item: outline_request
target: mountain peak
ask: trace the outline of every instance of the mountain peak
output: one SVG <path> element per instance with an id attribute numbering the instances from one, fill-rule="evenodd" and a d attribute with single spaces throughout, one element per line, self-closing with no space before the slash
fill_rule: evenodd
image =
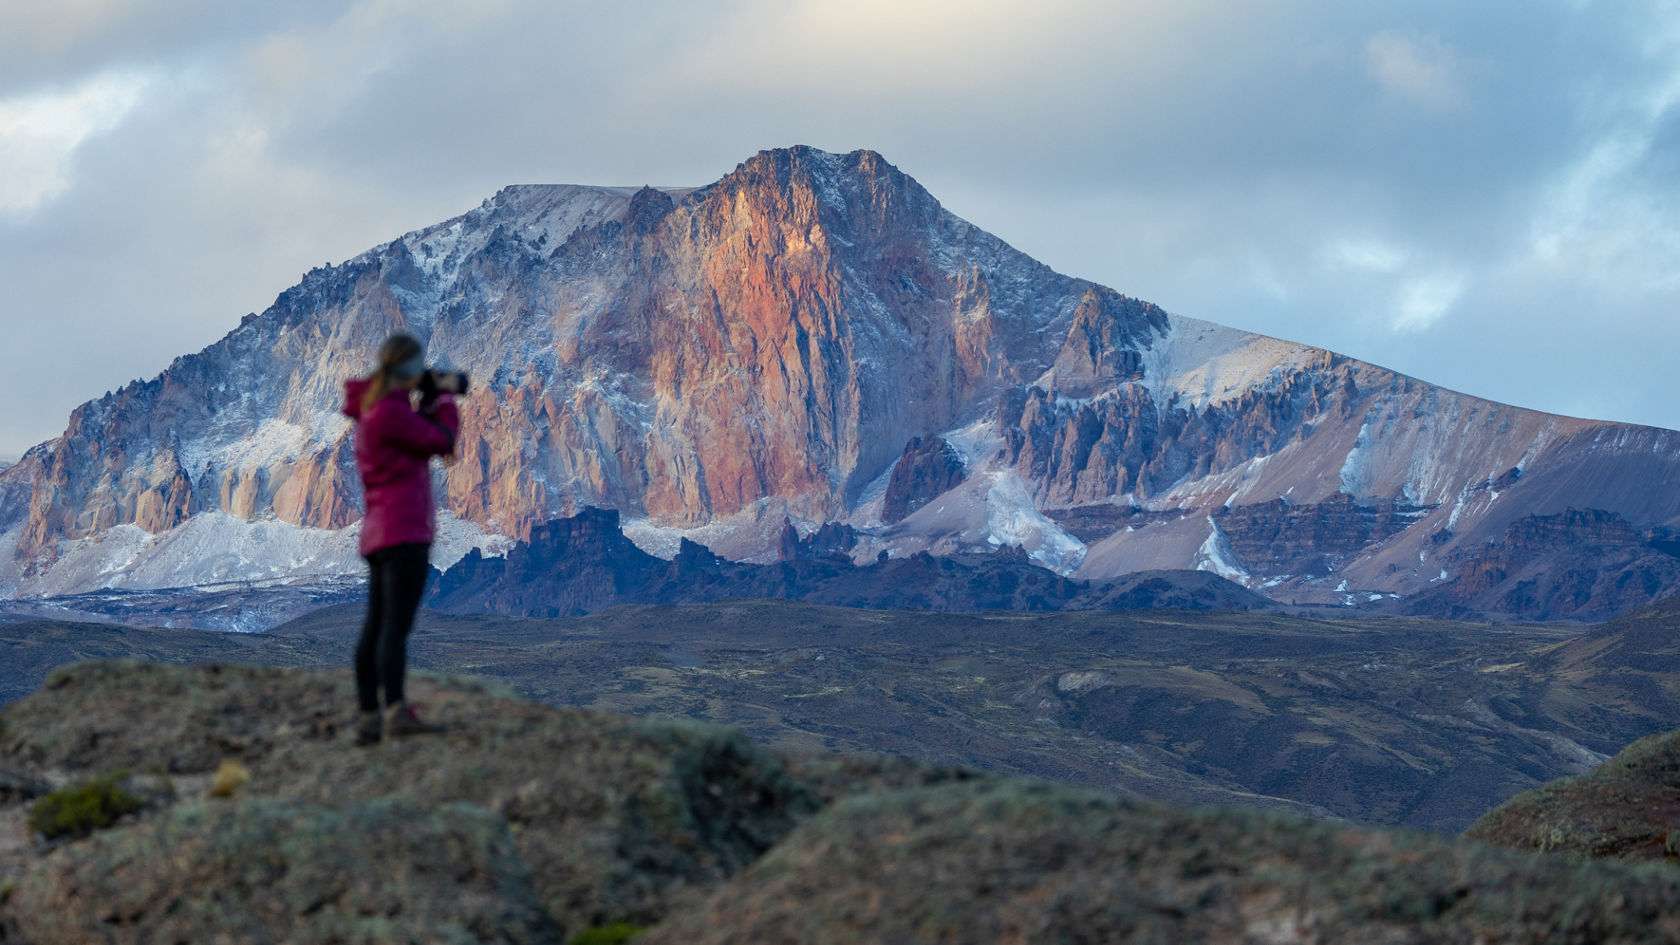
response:
<path id="1" fill-rule="evenodd" d="M 892 167 L 876 151 L 865 149 L 857 149 L 847 153 L 832 152 L 809 145 L 794 145 L 787 147 L 761 150 L 738 165 L 737 169 L 760 171 L 766 168 L 797 168 L 809 172 L 835 174 L 850 170 L 871 171 L 878 166 Z"/>
<path id="2" fill-rule="evenodd" d="M 777 192 L 800 191 L 813 193 L 828 207 L 842 211 L 884 202 L 925 204 L 930 211 L 938 208 L 938 202 L 918 183 L 872 150 L 861 149 L 842 154 L 803 145 L 760 151 L 712 186 L 731 193 L 746 189 L 763 189 Z"/>

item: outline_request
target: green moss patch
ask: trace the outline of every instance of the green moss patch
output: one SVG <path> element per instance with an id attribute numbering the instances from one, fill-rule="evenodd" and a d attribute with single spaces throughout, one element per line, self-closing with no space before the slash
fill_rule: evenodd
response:
<path id="1" fill-rule="evenodd" d="M 623 922 L 589 927 L 571 938 L 570 945 L 621 945 L 645 931 L 646 927 Z"/>
<path id="2" fill-rule="evenodd" d="M 110 826 L 123 816 L 140 810 L 140 800 L 120 786 L 123 773 L 113 773 L 84 781 L 52 792 L 36 801 L 30 810 L 29 823 L 31 829 L 49 839 L 67 836 L 82 836 Z"/>

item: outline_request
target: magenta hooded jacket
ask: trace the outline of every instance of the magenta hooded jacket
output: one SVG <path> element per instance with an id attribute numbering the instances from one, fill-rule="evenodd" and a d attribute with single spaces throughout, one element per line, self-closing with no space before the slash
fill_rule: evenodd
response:
<path id="1" fill-rule="evenodd" d="M 458 412 L 451 394 L 443 393 L 432 403 L 416 411 L 405 390 L 392 390 L 364 413 L 361 399 L 370 381 L 358 378 L 347 382 L 343 413 L 356 421 L 354 453 L 362 484 L 366 509 L 360 534 L 359 551 L 364 556 L 384 548 L 407 543 L 431 543 L 435 534 L 435 512 L 431 489 L 430 456 L 451 454 L 459 428 Z"/>

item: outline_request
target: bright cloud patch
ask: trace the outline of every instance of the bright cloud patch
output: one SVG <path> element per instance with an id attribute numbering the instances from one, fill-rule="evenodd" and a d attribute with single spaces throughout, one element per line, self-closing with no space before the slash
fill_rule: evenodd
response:
<path id="1" fill-rule="evenodd" d="M 1376 240 L 1353 240 L 1335 243 L 1329 248 L 1328 255 L 1338 265 L 1352 269 L 1380 273 L 1390 273 L 1399 270 L 1405 262 L 1405 253 L 1391 245 Z"/>
<path id="2" fill-rule="evenodd" d="M 1366 47 L 1368 71 L 1387 95 L 1429 108 L 1448 109 L 1462 106 L 1466 98 L 1462 85 L 1461 67 L 1456 56 L 1446 44 L 1438 39 L 1385 31 L 1372 37 Z"/>
<path id="3" fill-rule="evenodd" d="M 1409 280 L 1402 288 L 1395 304 L 1395 311 L 1391 326 L 1395 332 L 1418 332 L 1428 329 L 1441 319 L 1458 299 L 1464 288 L 1464 278 L 1453 274 L 1434 274 Z"/>
<path id="4" fill-rule="evenodd" d="M 114 130 L 139 102 L 149 78 L 133 73 L 108 73 L 93 77 L 68 90 L 37 93 L 0 100 L 0 214 L 23 218 L 64 193 L 71 184 L 70 163 L 77 149 L 90 138 Z"/>

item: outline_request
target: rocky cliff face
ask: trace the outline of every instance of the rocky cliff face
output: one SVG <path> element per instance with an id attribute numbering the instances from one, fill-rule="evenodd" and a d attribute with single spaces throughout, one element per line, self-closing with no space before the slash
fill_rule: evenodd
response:
<path id="1" fill-rule="evenodd" d="M 1281 500 L 1223 508 L 1214 514 L 1214 521 L 1230 543 L 1231 550 L 1241 561 L 1252 562 L 1265 573 L 1288 573 L 1311 577 L 1322 577 L 1334 573 L 1345 560 L 1356 557 L 1365 549 L 1399 535 L 1431 509 L 1390 502 L 1373 505 L 1359 505 L 1348 493 L 1336 493 L 1320 504 L 1301 506 Z"/>
<path id="2" fill-rule="evenodd" d="M 961 483 L 967 477 L 961 455 L 944 439 L 933 436 L 928 438 L 916 437 L 910 441 L 895 464 L 884 496 L 881 517 L 883 522 L 894 523 Z"/>
<path id="3" fill-rule="evenodd" d="M 918 184 L 871 151 L 841 155 L 796 148 L 760 153 L 717 182 L 694 190 L 511 186 L 466 215 L 382 245 L 342 265 L 317 270 L 210 348 L 76 410 L 64 433 L 0 473 L 0 589 L 13 595 L 200 584 L 211 578 L 188 564 L 162 575 L 151 566 L 204 513 L 294 529 L 281 570 L 302 577 L 340 568 L 335 535 L 360 517 L 346 421 L 336 415 L 341 380 L 365 370 L 380 339 L 397 329 L 427 337 L 433 358 L 473 373 L 479 391 L 465 400 L 458 461 L 439 473 L 449 527 L 439 564 L 591 505 L 619 510 L 640 544 L 669 557 L 688 535 L 733 558 L 776 559 L 784 515 L 805 532 L 832 520 L 857 529 L 856 557 L 1023 546 L 1040 562 L 1074 576 L 1104 579 L 1143 569 L 1201 567 L 1289 599 L 1345 603 L 1426 592 L 1521 518 L 1587 508 L 1622 517 L 1637 531 L 1680 524 L 1680 496 L 1649 487 L 1680 472 L 1680 434 L 1555 417 L 1469 398 L 1327 352 L 1175 316 L 1106 288 L 1057 274 L 947 212 Z M 1380 524 L 1341 516 L 1344 507 L 1398 509 Z M 1277 552 L 1267 536 L 1288 525 L 1293 546 Z M 273 576 L 275 562 L 252 558 L 246 570 Z"/>

